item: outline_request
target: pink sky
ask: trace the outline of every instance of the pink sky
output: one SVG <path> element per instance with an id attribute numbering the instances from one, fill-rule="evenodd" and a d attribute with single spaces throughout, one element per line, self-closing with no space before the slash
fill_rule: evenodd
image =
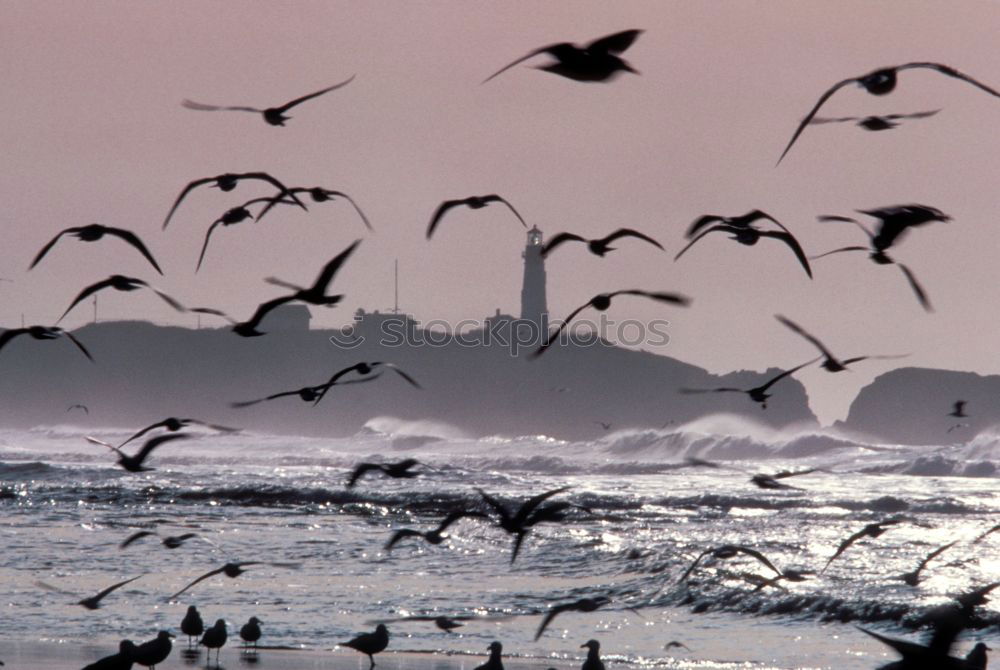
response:
<path id="1" fill-rule="evenodd" d="M 0 143 L 5 164 L 0 183 L 7 235 L 0 252 L 0 290 L 0 324 L 52 323 L 82 287 L 116 272 L 146 278 L 189 304 L 212 305 L 246 318 L 258 303 L 282 292 L 261 282 L 268 274 L 307 284 L 324 262 L 360 236 L 366 240 L 336 285 L 348 298 L 338 310 L 314 311 L 316 326 L 342 326 L 357 307 L 384 308 L 392 304 L 392 259 L 400 259 L 402 306 L 420 320 L 474 318 L 518 308 L 523 230 L 504 208 L 453 212 L 430 244 L 422 237 L 431 213 L 441 200 L 495 192 L 507 197 L 528 221 L 551 235 L 564 229 L 595 237 L 627 224 L 658 238 L 668 250 L 627 243 L 603 260 L 566 246 L 548 264 L 550 310 L 557 319 L 598 292 L 623 288 L 682 291 L 696 301 L 688 311 L 625 300 L 611 309 L 610 318 L 669 318 L 673 340 L 661 352 L 718 372 L 795 365 L 814 355 L 811 347 L 773 321 L 779 311 L 810 329 L 840 355 L 912 353 L 902 364 L 1000 373 L 997 332 L 1000 274 L 997 253 L 1000 100 L 933 71 L 904 71 L 897 90 L 883 99 L 846 87 L 826 104 L 824 117 L 942 109 L 938 115 L 884 133 L 868 133 L 848 124 L 810 127 L 778 169 L 773 165 L 798 122 L 831 83 L 884 66 L 924 60 L 943 62 L 1000 88 L 1000 2 L 887 2 L 357 2 L 6 2 L 0 5 L 2 81 Z M 850 226 L 817 223 L 815 216 L 910 202 L 939 207 L 954 219 L 911 232 L 894 255 L 917 272 L 937 311 L 921 311 L 898 271 L 849 253 L 815 262 L 811 282 L 784 247 L 766 240 L 752 248 L 709 237 L 673 264 L 685 228 L 702 213 L 734 215 L 760 207 L 786 223 L 810 254 L 864 241 Z M 274 212 L 264 221 L 217 231 L 200 274 L 192 272 L 206 228 L 227 208 L 268 191 L 246 185 L 227 195 L 208 189 L 190 195 L 165 233 L 159 225 L 178 191 L 194 177 L 264 169 L 291 185 L 331 187 L 352 194 L 377 229 L 369 235 L 343 202 Z M 482 78 L 534 48 L 560 41 L 583 42 L 630 27 L 646 31 L 625 55 L 642 76 L 624 75 L 610 85 L 579 84 L 522 65 L 481 86 Z M 61 228 L 93 222 L 131 228 L 145 239 L 168 275 L 162 279 L 114 240 L 92 244 L 64 241 L 30 274 L 24 271 L 38 249 Z M 859 388 L 900 361 L 877 361 L 834 376 L 815 368 L 799 373 L 822 420 L 841 418 Z M 353 84 L 294 109 L 288 127 L 272 128 L 254 114 L 184 110 L 182 101 L 273 106 L 354 75 Z M 151 295 L 107 293 L 102 297 L 102 316 L 191 324 Z M 89 305 L 66 319 L 71 328 L 90 319 Z"/>

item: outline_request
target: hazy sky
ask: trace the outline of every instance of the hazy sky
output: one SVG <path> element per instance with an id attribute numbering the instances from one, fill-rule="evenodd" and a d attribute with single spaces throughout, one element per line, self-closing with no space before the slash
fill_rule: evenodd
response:
<path id="1" fill-rule="evenodd" d="M 323 264 L 358 236 L 365 240 L 336 285 L 348 297 L 341 308 L 314 312 L 317 326 L 342 326 L 357 307 L 386 308 L 392 303 L 392 259 L 400 259 L 402 306 L 419 319 L 456 320 L 518 309 L 524 231 L 503 207 L 452 212 L 429 244 L 423 237 L 430 215 L 441 200 L 497 192 L 549 235 L 564 229 L 595 237 L 627 224 L 659 238 L 668 252 L 627 242 L 603 260 L 567 245 L 548 262 L 549 306 L 556 319 L 599 292 L 624 288 L 683 291 L 696 301 L 688 311 L 624 300 L 611 307 L 610 318 L 670 318 L 672 341 L 659 351 L 717 372 L 795 365 L 813 356 L 813 349 L 773 320 L 777 311 L 803 324 L 841 355 L 912 353 L 902 364 L 1000 373 L 998 228 L 1000 212 L 1000 100 L 956 80 L 925 70 L 903 72 L 896 92 L 878 99 L 852 86 L 835 94 L 820 115 L 843 116 L 942 109 L 939 115 L 874 134 L 847 124 L 810 126 L 778 169 L 774 163 L 801 118 L 829 86 L 844 78 L 911 61 L 940 61 L 1000 88 L 1000 2 L 537 2 L 128 2 L 0 2 L 2 83 L 0 192 L 7 234 L 0 250 L 0 286 L 0 324 L 52 323 L 83 286 L 117 272 L 149 279 L 190 305 L 212 305 L 244 318 L 261 302 L 282 292 L 260 281 L 270 275 L 309 284 Z M 766 239 L 751 249 L 719 237 L 705 239 L 674 264 L 686 226 L 702 213 L 734 215 L 759 207 L 786 223 L 810 254 L 865 241 L 851 225 L 817 223 L 815 216 L 910 202 L 938 207 L 955 219 L 912 231 L 894 254 L 921 279 L 937 311 L 924 313 L 896 268 L 875 266 L 859 253 L 815 261 L 812 282 L 782 245 Z M 193 192 L 164 233 L 159 225 L 180 189 L 194 178 L 254 170 L 267 170 L 290 185 L 325 186 L 352 194 L 377 229 L 370 235 L 344 202 L 273 211 L 266 220 L 217 231 L 200 274 L 193 271 L 205 230 L 224 210 L 269 190 L 245 185 L 226 195 L 210 188 Z M 631 27 L 646 31 L 625 55 L 642 76 L 624 75 L 610 84 L 580 84 L 522 65 L 481 86 L 483 78 L 536 47 L 562 41 L 583 42 Z M 866 361 L 837 376 L 813 368 L 799 375 L 821 420 L 841 418 L 858 388 L 901 361 Z M 132 228 L 146 240 L 168 275 L 163 279 L 115 239 L 87 245 L 66 239 L 31 274 L 24 271 L 36 251 L 59 229 L 93 222 Z M 181 99 L 267 108 L 354 75 L 353 84 L 294 109 L 287 128 L 270 127 L 256 114 L 185 110 Z M 194 324 L 149 294 L 104 293 L 101 316 Z M 78 326 L 91 316 L 90 305 L 80 307 L 64 324 Z"/>

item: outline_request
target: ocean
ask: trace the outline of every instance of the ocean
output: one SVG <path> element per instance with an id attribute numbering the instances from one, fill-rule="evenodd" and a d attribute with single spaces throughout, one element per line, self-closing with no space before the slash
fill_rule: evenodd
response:
<path id="1" fill-rule="evenodd" d="M 207 625 L 223 617 L 233 638 L 250 615 L 264 621 L 262 644 L 327 650 L 384 620 L 391 631 L 389 650 L 483 655 L 491 640 L 501 640 L 506 655 L 577 667 L 585 641 L 596 638 L 612 668 L 635 665 L 687 668 L 873 668 L 895 656 L 855 627 L 919 641 L 921 615 L 961 593 L 994 581 L 1000 573 L 1000 532 L 972 541 L 1000 521 L 1000 435 L 982 433 L 966 442 L 917 447 L 865 442 L 825 429 L 775 431 L 729 415 L 656 430 L 609 430 L 599 440 L 568 442 L 541 435 L 474 438 L 446 425 L 378 417 L 352 437 L 323 439 L 191 430 L 192 439 L 163 444 L 146 462 L 157 470 L 134 475 L 116 467 L 113 453 L 83 440 L 86 435 L 117 444 L 133 431 L 83 424 L 0 431 L 1 640 L 105 644 L 111 654 L 121 639 L 146 640 L 163 627 L 177 633 L 188 604 L 197 605 Z M 477 487 L 513 507 L 542 491 L 570 487 L 549 500 L 572 502 L 564 521 L 534 526 L 512 566 L 510 535 L 479 518 L 463 519 L 448 529 L 449 539 L 437 546 L 409 537 L 387 552 L 383 546 L 400 527 L 429 531 L 452 510 L 487 511 Z M 704 559 L 685 582 L 678 579 L 703 550 L 729 543 L 757 549 L 779 568 L 819 571 L 846 537 L 872 522 L 899 518 L 881 537 L 857 541 L 821 574 L 758 589 L 753 575 L 774 574 L 754 558 Z M 393 480 L 371 472 L 350 489 L 344 485 L 354 464 L 385 461 L 420 460 L 419 477 Z M 564 612 L 534 641 L 542 616 L 553 605 L 603 594 L 612 601 L 592 613 Z M 996 631 L 1000 607 L 988 603 L 955 651 L 961 653 Z M 168 596 L 227 561 L 260 561 L 235 579 L 215 574 L 171 602 Z M 763 490 L 749 482 L 751 474 L 817 469 L 782 481 L 798 488 Z M 164 535 L 198 534 L 175 550 L 149 536 L 122 550 L 118 544 L 139 529 Z M 137 574 L 142 577 L 108 596 L 97 611 L 84 610 L 75 601 Z M 957 542 L 927 565 L 917 587 L 899 580 L 935 548 Z M 408 616 L 470 617 L 452 634 Z M 690 467 L 685 458 L 702 458 L 722 467 Z M 673 639 L 689 647 L 663 649 Z M 38 581 L 78 596 L 41 588 Z"/>

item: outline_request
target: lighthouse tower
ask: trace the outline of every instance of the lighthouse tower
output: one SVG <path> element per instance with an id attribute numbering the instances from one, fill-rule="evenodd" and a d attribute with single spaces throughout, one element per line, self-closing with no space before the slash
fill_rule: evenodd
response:
<path id="1" fill-rule="evenodd" d="M 543 245 L 543 234 L 537 227 L 532 227 L 527 234 L 527 242 L 522 257 L 524 261 L 524 268 L 521 295 L 521 320 L 532 322 L 539 330 L 543 337 L 548 331 L 548 315 L 546 295 L 546 277 L 543 258 L 541 252 Z"/>

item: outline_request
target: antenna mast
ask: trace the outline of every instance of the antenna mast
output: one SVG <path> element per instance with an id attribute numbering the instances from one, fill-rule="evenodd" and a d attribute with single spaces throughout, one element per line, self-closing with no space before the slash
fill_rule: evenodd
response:
<path id="1" fill-rule="evenodd" d="M 398 295 L 398 257 L 394 263 L 394 305 L 393 314 L 399 314 Z"/>

